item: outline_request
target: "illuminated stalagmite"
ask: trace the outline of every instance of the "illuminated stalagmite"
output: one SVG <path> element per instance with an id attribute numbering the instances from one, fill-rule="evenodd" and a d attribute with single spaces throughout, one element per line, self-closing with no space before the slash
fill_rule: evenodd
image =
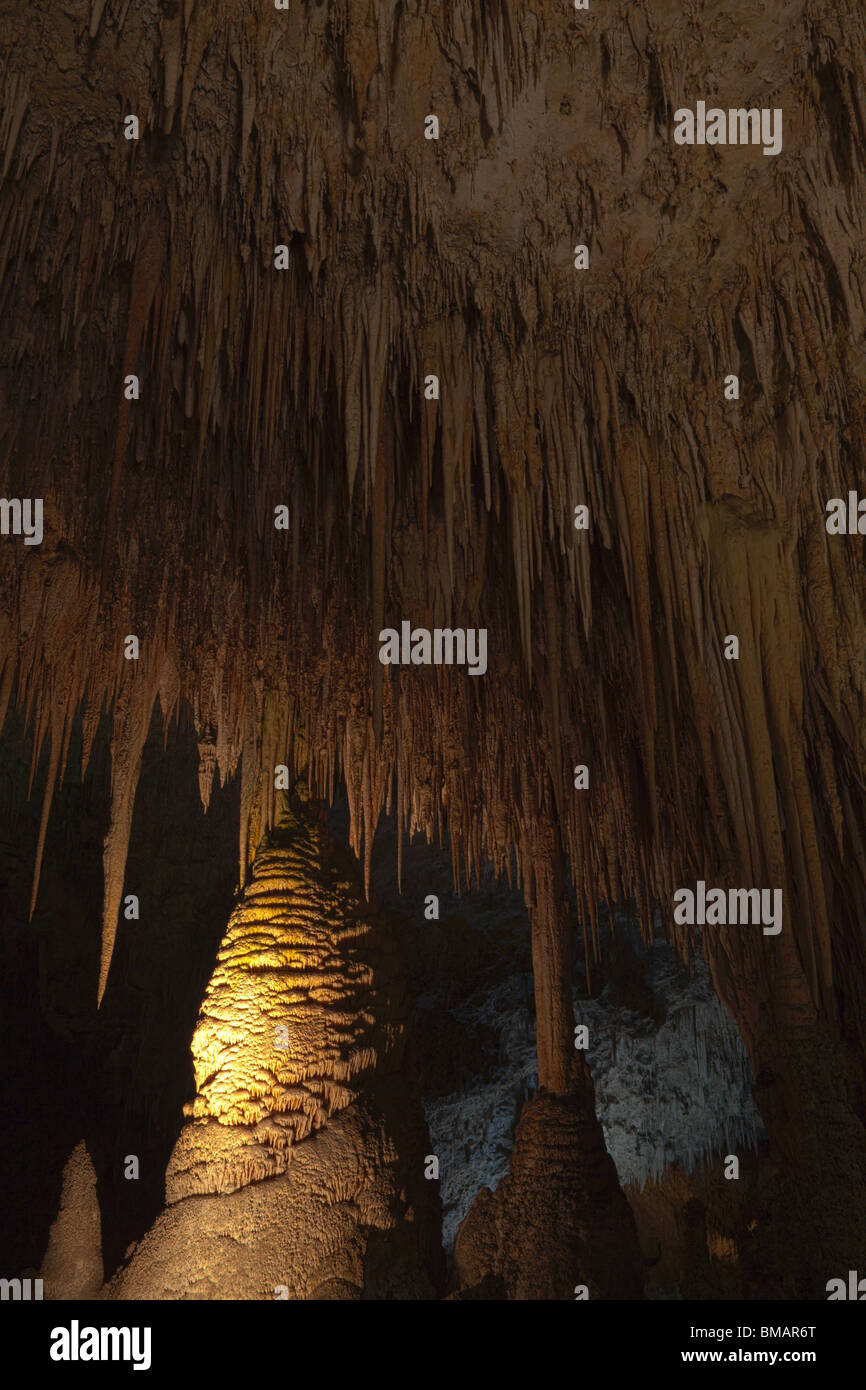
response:
<path id="1" fill-rule="evenodd" d="M 313 811 L 282 806 L 275 828 L 258 851 L 251 880 L 229 923 L 192 1040 L 197 1092 L 168 1167 L 165 1210 L 110 1288 L 111 1297 L 223 1298 L 313 1297 L 432 1297 L 439 1276 L 438 1191 L 423 1175 L 429 1141 L 418 1102 L 401 1076 L 405 1008 L 381 922 L 335 861 L 328 837 Z"/>
<path id="2" fill-rule="evenodd" d="M 110 975 L 141 750 L 156 701 L 167 719 L 188 703 L 199 731 L 203 804 L 215 776 L 242 779 L 241 878 L 273 817 L 273 772 L 303 739 L 310 788 L 326 797 L 345 779 L 355 848 L 369 870 L 372 834 L 384 807 L 395 809 L 402 831 L 449 832 L 458 883 L 483 860 L 517 875 L 533 901 L 542 1085 L 568 1088 L 560 854 L 567 858 L 591 957 L 600 900 L 633 901 L 648 933 L 655 903 L 683 948 L 691 929 L 672 924 L 673 892 L 694 881 L 784 890 L 784 931 L 708 926 L 703 935 L 718 989 L 742 1027 L 787 1201 L 809 1207 L 791 1245 L 790 1289 L 811 1297 L 866 1248 L 866 1022 L 863 541 L 826 532 L 824 505 L 862 483 L 866 389 L 863 245 L 866 20 L 859 0 L 806 0 L 785 8 L 573 6 L 548 0 L 385 0 L 276 8 L 254 1 L 2 4 L 0 468 L 4 496 L 45 499 L 42 546 L 4 538 L 0 552 L 0 713 L 15 699 L 48 761 L 34 897 L 54 790 L 80 712 L 86 761 L 104 707 L 112 724 L 111 822 L 106 836 L 100 996 Z M 488 672 L 477 680 L 452 667 L 381 667 L 377 633 L 401 623 L 488 629 Z M 783 150 L 675 144 L 673 112 L 700 99 L 785 112 Z M 126 115 L 137 115 L 140 138 L 125 139 Z M 725 660 L 727 635 L 739 637 L 739 659 Z M 140 658 L 125 659 L 127 636 L 140 638 Z"/>

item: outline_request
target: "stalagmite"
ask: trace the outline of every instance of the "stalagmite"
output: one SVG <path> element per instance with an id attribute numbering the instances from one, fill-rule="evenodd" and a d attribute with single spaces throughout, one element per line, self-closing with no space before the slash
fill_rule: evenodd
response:
<path id="1" fill-rule="evenodd" d="M 385 923 L 367 906 L 329 840 L 320 813 L 298 787 L 292 806 L 282 797 L 272 831 L 258 849 L 251 881 L 231 916 L 207 990 L 191 1046 L 197 1091 L 167 1167 L 165 1210 L 110 1286 L 110 1297 L 271 1298 L 281 1286 L 290 1298 L 319 1298 L 333 1285 L 342 1288 L 341 1297 L 433 1297 L 440 1277 L 438 1189 L 424 1180 L 421 1157 L 430 1146 L 420 1107 L 402 1073 L 407 1004 L 396 979 Z"/>
<path id="2" fill-rule="evenodd" d="M 44 1297 L 50 1300 L 85 1299 L 98 1297 L 103 1281 L 100 1208 L 98 1202 L 96 1177 L 86 1144 L 82 1141 L 71 1154 L 65 1166 L 58 1214 L 52 1226 L 41 1271 L 44 1284 Z"/>
<path id="3" fill-rule="evenodd" d="M 509 1172 L 493 1194 L 484 1188 L 458 1230 L 454 1256 L 455 1297 L 460 1298 L 483 1296 L 516 1299 L 639 1299 L 643 1297 L 641 1261 L 633 1219 L 605 1146 L 601 1128 L 584 1095 L 563 1097 L 540 1093 L 525 1106 L 515 1132 L 515 1147 Z"/>
<path id="4" fill-rule="evenodd" d="M 251 881 L 229 923 L 204 1000 L 191 1047 L 198 1091 L 186 1111 L 195 1120 L 189 1131 L 193 1150 L 220 1154 L 226 1143 L 240 1155 L 233 1167 L 227 1156 L 201 1189 L 190 1179 L 170 1179 L 170 1191 L 224 1190 L 281 1170 L 289 1150 L 357 1096 L 358 1079 L 381 1064 L 397 1042 L 396 1031 L 376 1022 L 382 1011 L 370 958 L 372 923 L 353 893 L 328 864 L 326 835 L 313 818 L 292 811 L 282 796 L 274 828 L 256 855 Z"/>

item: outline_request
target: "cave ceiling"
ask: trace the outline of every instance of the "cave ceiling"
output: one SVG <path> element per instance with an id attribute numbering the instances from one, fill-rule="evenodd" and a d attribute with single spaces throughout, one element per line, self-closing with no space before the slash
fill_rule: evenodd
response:
<path id="1" fill-rule="evenodd" d="M 214 779 L 241 779 L 240 877 L 275 814 L 275 767 L 285 765 L 324 798 L 345 781 L 355 850 L 369 866 L 373 832 L 385 808 L 395 810 L 402 833 L 449 834 L 458 883 L 487 859 L 523 884 L 531 907 L 548 886 L 535 867 L 552 825 L 568 858 L 579 908 L 594 931 L 599 900 L 634 900 L 645 927 L 672 893 L 694 878 L 784 888 L 791 930 L 769 966 L 765 940 L 732 935 L 721 949 L 733 974 L 779 970 L 804 1011 L 842 1009 L 863 950 L 848 927 L 864 913 L 862 789 L 864 646 L 862 546 L 827 534 L 824 505 L 864 478 L 864 11 L 852 2 L 761 6 L 596 4 L 586 13 L 541 0 L 296 4 L 286 11 L 247 2 L 3 4 L 0 232 L 0 468 L 5 496 L 44 498 L 43 544 L 0 548 L 0 718 L 11 700 L 30 720 L 47 776 L 33 900 L 53 797 L 80 719 L 85 765 L 102 717 L 111 723 L 111 819 L 106 838 L 101 993 L 111 961 L 139 768 L 153 711 L 193 710 L 205 809 Z M 784 149 L 677 147 L 672 112 L 699 98 L 784 111 Z M 487 672 L 381 665 L 378 635 L 402 625 L 487 630 Z M 739 637 L 739 661 L 724 659 L 727 635 Z M 724 398 L 727 375 L 739 377 L 739 400 Z"/>

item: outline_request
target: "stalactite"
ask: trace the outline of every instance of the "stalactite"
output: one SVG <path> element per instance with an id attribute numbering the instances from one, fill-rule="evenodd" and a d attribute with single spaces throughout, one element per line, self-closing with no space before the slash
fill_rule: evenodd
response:
<path id="1" fill-rule="evenodd" d="M 732 191 L 723 225 L 713 182 L 661 128 L 697 61 L 661 23 L 645 36 L 664 97 L 657 99 L 621 18 L 603 100 L 573 86 L 576 67 L 602 66 L 598 30 L 548 6 L 450 2 L 440 16 L 382 6 L 375 21 L 348 5 L 328 9 L 327 46 L 310 12 L 132 8 L 110 39 L 144 128 L 140 142 L 124 141 L 113 91 L 84 91 L 83 55 L 61 70 L 49 55 L 41 71 L 21 63 L 38 18 L 7 5 L 0 136 L 0 311 L 17 324 L 0 357 L 2 490 L 45 497 L 47 538 L 35 554 L 5 539 L 0 565 L 0 714 L 13 698 L 32 723 L 34 768 L 48 752 L 38 862 L 73 720 L 81 718 L 85 769 L 100 717 L 111 720 L 113 768 L 100 995 L 107 981 L 141 749 L 156 698 L 166 714 L 187 702 L 200 729 L 200 794 L 241 770 L 240 883 L 274 815 L 274 763 L 294 765 L 296 730 L 314 792 L 347 783 L 353 848 L 368 864 L 378 815 L 393 794 L 401 834 L 449 832 L 459 883 L 485 858 L 534 889 L 532 812 L 550 793 L 592 956 L 598 898 L 635 899 L 648 930 L 654 901 L 684 949 L 687 933 L 669 922 L 673 889 L 697 877 L 784 886 L 812 1007 L 863 1018 L 862 983 L 838 971 L 866 905 L 856 774 L 866 724 L 862 553 L 825 536 L 822 505 L 857 483 L 866 397 L 857 351 L 866 312 L 862 265 L 850 252 L 864 232 L 857 81 L 862 78 L 863 14 L 848 1 L 832 16 L 811 5 L 771 63 L 787 108 L 801 110 L 798 152 L 781 174 L 761 159 Z M 488 629 L 488 674 L 381 667 L 377 630 L 402 621 Z M 836 74 L 847 163 L 831 141 L 806 56 L 816 45 Z M 130 630 L 148 638 L 141 672 L 121 674 L 121 641 Z M 433 94 L 449 92 L 447 116 L 439 142 L 422 137 Z M 696 239 L 719 225 L 719 243 L 690 281 Z M 107 22 L 98 4 L 82 19 L 100 53 Z M 739 371 L 743 398 L 728 410 L 720 388 L 727 371 Z M 751 968 L 745 939 L 726 943 L 732 972 Z M 573 270 L 569 250 L 581 238 L 591 246 L 590 272 Z M 725 632 L 741 634 L 739 664 L 720 655 Z M 612 188 L 625 188 L 638 213 L 624 219 Z M 290 533 L 273 528 L 276 505 L 290 505 Z M 572 788 L 574 765 L 590 767 L 589 791 Z M 140 376 L 140 400 L 123 398 L 124 375 Z M 575 505 L 589 506 L 590 531 L 574 531 Z M 290 269 L 274 270 L 275 244 L 290 246 Z M 423 398 L 427 374 L 440 377 L 440 399 Z M 297 53 L 319 58 L 298 81 Z M 159 60 L 141 76 L 140 52 Z"/>

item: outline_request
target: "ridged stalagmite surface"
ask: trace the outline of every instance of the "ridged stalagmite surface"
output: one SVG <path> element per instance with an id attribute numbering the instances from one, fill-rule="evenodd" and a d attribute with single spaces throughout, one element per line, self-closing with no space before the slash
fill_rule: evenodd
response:
<path id="1" fill-rule="evenodd" d="M 255 859 L 252 878 L 229 923 L 192 1042 L 197 1091 L 168 1166 L 165 1209 L 110 1286 L 109 1296 L 120 1298 L 272 1298 L 280 1286 L 294 1299 L 329 1297 L 432 1297 L 440 1275 L 439 1186 L 424 1179 L 424 1160 L 429 1144 L 419 1100 L 400 1071 L 404 1026 L 403 1001 L 394 987 L 383 924 L 364 902 L 358 887 L 336 864 L 319 815 L 299 802 L 292 811 L 281 797 L 275 826 Z M 287 1048 L 276 1046 L 281 1028 L 287 1032 Z"/>
<path id="2" fill-rule="evenodd" d="M 290 810 L 283 797 L 276 824 L 257 854 L 251 880 L 230 919 L 191 1044 L 197 1095 L 184 1109 L 189 1118 L 169 1167 L 167 1194 L 171 1202 L 191 1192 L 226 1191 L 284 1170 L 293 1147 L 353 1101 L 375 1070 L 396 1070 L 402 1053 L 400 1001 L 374 914 L 333 860 L 327 833 L 312 811 Z"/>
<path id="3" fill-rule="evenodd" d="M 319 1135 L 300 1144 L 289 1168 L 278 1176 L 234 1191 L 187 1198 L 166 1207 L 105 1293 L 116 1299 L 372 1299 L 426 1299 L 434 1297 L 441 1282 L 441 1262 L 433 1185 L 424 1181 L 420 1166 L 410 1172 L 401 1150 L 412 1149 L 414 1117 L 403 1096 L 386 1118 L 364 1100 L 337 1115 Z"/>

